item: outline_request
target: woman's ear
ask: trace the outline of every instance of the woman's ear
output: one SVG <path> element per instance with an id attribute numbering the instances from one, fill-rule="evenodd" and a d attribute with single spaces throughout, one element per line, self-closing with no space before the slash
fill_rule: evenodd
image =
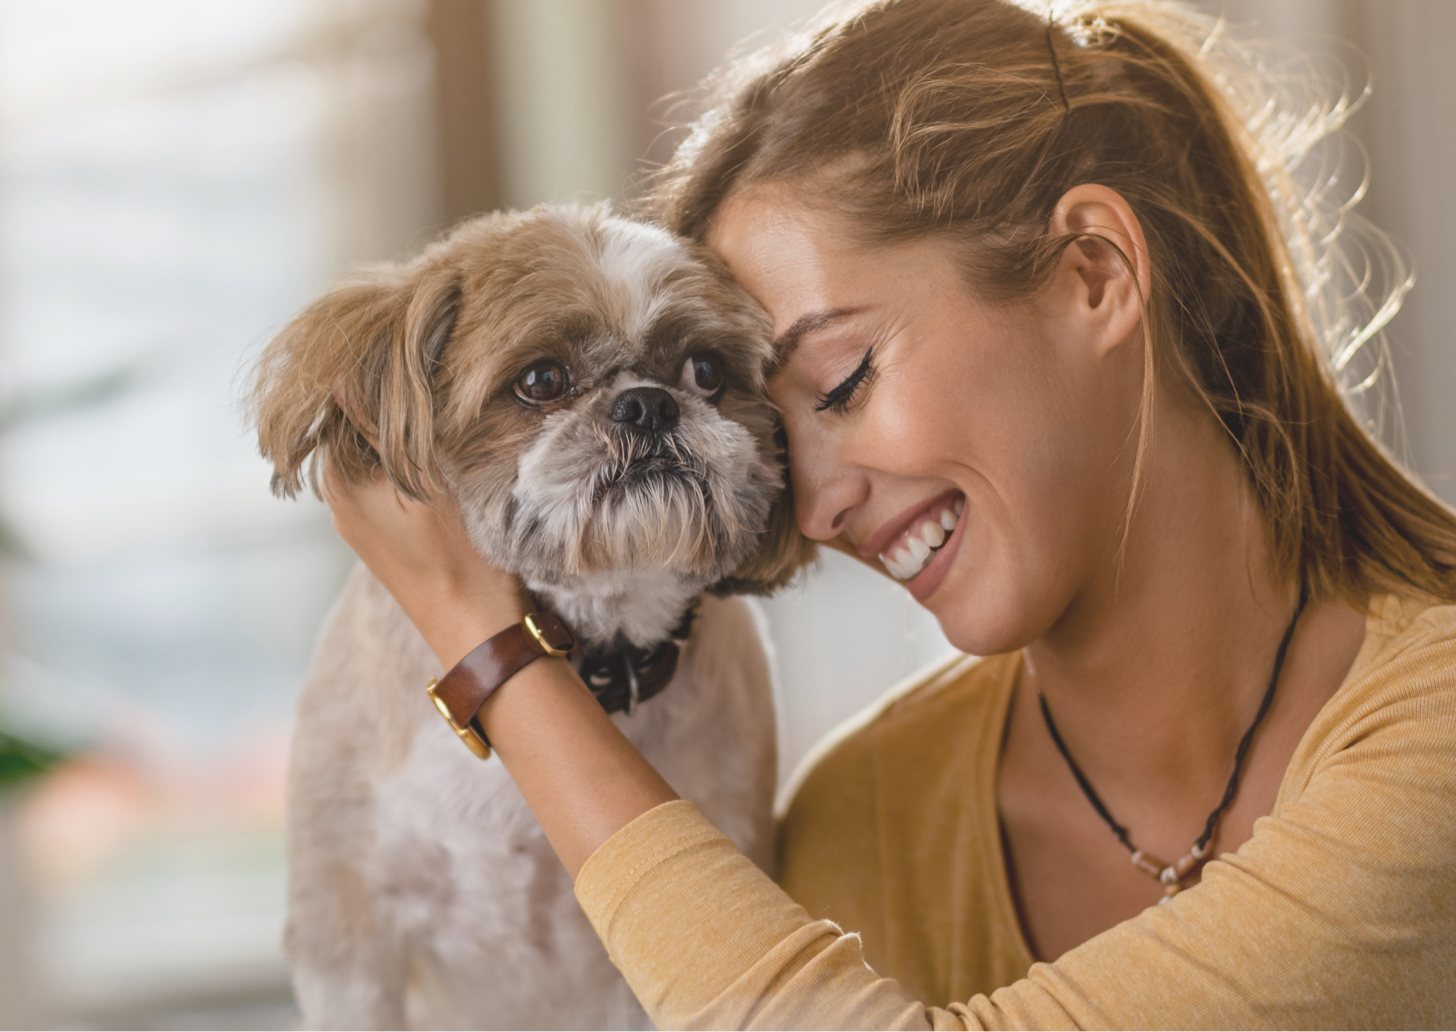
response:
<path id="1" fill-rule="evenodd" d="M 1139 325 L 1148 295 L 1150 270 L 1146 238 L 1136 215 L 1120 193 L 1098 184 L 1080 184 L 1067 191 L 1057 202 L 1047 226 L 1051 239 L 1068 241 L 1059 256 L 1056 274 L 1062 285 L 1061 297 L 1069 307 L 1060 313 L 1090 325 L 1109 348 L 1123 341 Z"/>
<path id="2" fill-rule="evenodd" d="M 260 359 L 251 401 L 261 454 L 273 464 L 272 490 L 290 498 L 301 489 L 305 474 L 317 495 L 319 461 L 330 462 L 349 483 L 367 478 L 380 466 L 399 490 L 412 498 L 424 498 L 440 479 L 435 449 L 433 371 L 451 334 L 460 304 L 459 281 L 446 269 L 426 269 L 414 274 L 386 273 L 374 281 L 337 289 L 310 305 L 269 344 Z"/>

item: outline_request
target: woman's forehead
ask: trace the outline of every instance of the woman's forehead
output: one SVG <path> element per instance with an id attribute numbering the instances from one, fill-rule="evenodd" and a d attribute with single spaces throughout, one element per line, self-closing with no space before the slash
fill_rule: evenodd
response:
<path id="1" fill-rule="evenodd" d="M 871 255 L 856 244 L 838 221 L 818 209 L 796 202 L 791 193 L 759 190 L 731 196 L 714 215 L 705 242 L 728 267 L 735 278 L 773 317 L 776 336 L 807 312 L 844 307 L 857 303 L 852 295 L 862 292 L 871 282 Z"/>
<path id="2" fill-rule="evenodd" d="M 804 204 L 791 192 L 762 189 L 731 196 L 714 215 L 705 242 L 727 266 L 734 277 L 770 314 L 775 338 L 788 334 L 793 326 L 818 314 L 896 306 L 924 292 L 930 283 L 960 282 L 956 264 L 945 242 L 928 238 L 870 246 L 857 239 L 842 219 L 820 205 Z"/>
<path id="3" fill-rule="evenodd" d="M 706 240 L 706 244 L 726 260 L 755 268 L 801 261 L 808 255 L 837 250 L 834 228 L 822 214 L 796 201 L 793 195 L 783 191 L 761 189 L 748 192 L 735 192 L 718 208 L 710 222 Z"/>

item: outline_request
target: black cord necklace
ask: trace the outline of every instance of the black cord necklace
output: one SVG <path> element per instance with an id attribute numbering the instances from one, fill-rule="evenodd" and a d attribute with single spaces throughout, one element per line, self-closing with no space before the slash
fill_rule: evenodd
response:
<path id="1" fill-rule="evenodd" d="M 1067 764 L 1086 798 L 1131 855 L 1133 865 L 1161 882 L 1164 888 L 1164 895 L 1159 904 L 1165 903 L 1184 888 L 1183 883 L 1207 856 L 1218 821 L 1236 794 L 1241 769 L 1255 732 L 1271 705 L 1287 650 L 1296 624 L 1306 603 L 1307 589 L 1302 579 L 1298 602 L 1279 647 L 1270 681 L 1254 719 L 1238 744 L 1232 772 L 1220 802 L 1208 816 L 1202 832 L 1188 853 L 1174 862 L 1167 862 L 1144 852 L 1133 844 L 1125 827 L 1114 819 L 1070 754 L 1054 722 L 1045 699 L 1037 688 L 1041 712 L 1054 743 Z"/>

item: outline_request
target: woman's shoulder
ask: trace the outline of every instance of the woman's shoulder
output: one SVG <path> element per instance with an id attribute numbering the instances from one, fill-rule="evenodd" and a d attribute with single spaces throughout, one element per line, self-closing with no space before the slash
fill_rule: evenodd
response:
<path id="1" fill-rule="evenodd" d="M 1374 594 L 1368 604 L 1365 639 L 1340 689 L 1330 702 L 1339 704 L 1333 709 L 1366 708 L 1371 704 L 1415 696 L 1456 701 L 1456 604 L 1394 593 Z"/>
<path id="2" fill-rule="evenodd" d="M 1421 776 L 1456 785 L 1456 605 L 1407 595 L 1384 593 L 1372 596 L 1368 605 L 1365 639 L 1345 679 L 1312 722 L 1292 757 L 1280 797 L 1289 802 L 1309 787 L 1321 771 L 1357 767 L 1373 779 L 1393 772 L 1419 754 Z"/>
<path id="3" fill-rule="evenodd" d="M 955 653 L 906 678 L 831 730 L 799 763 L 780 792 L 779 811 L 785 813 L 811 782 L 852 789 L 847 783 L 874 763 L 883 767 L 903 754 L 923 762 L 927 752 L 954 750 L 970 728 L 983 726 L 1001 711 L 1019 660 L 1019 652 L 981 658 Z"/>
<path id="4" fill-rule="evenodd" d="M 1367 634 L 1371 660 L 1378 660 L 1412 644 L 1429 640 L 1456 640 L 1456 602 L 1435 601 L 1422 596 L 1385 592 L 1373 595 L 1368 603 Z"/>

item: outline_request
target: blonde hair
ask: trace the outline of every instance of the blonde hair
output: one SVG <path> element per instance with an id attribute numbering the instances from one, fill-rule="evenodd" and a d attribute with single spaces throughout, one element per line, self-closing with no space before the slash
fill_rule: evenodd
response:
<path id="1" fill-rule="evenodd" d="M 1144 382 L 1134 474 L 1123 531 L 1125 545 L 1147 450 L 1155 367 L 1206 405 L 1234 443 L 1266 521 L 1278 573 L 1306 581 L 1311 594 L 1357 601 L 1378 590 L 1456 601 L 1456 513 L 1421 486 L 1357 419 L 1346 400 L 1371 384 L 1353 381 L 1354 357 L 1374 343 L 1411 283 L 1383 234 L 1367 235 L 1397 274 L 1383 297 L 1344 287 L 1361 276 L 1336 243 L 1364 186 L 1343 202 L 1299 180 L 1300 165 L 1340 128 L 1355 106 L 1343 92 L 1334 102 L 1278 107 L 1261 50 L 1230 38 L 1225 25 L 1173 0 L 1063 0 L 1031 10 L 1006 0 L 883 0 L 832 9 L 812 31 L 731 62 L 709 83 L 711 104 L 644 197 L 649 214 L 678 232 L 701 240 L 715 211 L 731 192 L 752 184 L 794 181 L 832 205 L 868 243 L 937 234 L 956 245 L 972 290 L 991 301 L 1027 298 L 1044 283 L 1062 249 L 1086 234 L 1048 235 L 1048 218 L 1063 192 L 1084 181 L 1112 187 L 1128 201 L 1146 233 L 1152 266 L 1144 317 Z M 1307 84 L 1298 73 L 1283 85 Z"/>

